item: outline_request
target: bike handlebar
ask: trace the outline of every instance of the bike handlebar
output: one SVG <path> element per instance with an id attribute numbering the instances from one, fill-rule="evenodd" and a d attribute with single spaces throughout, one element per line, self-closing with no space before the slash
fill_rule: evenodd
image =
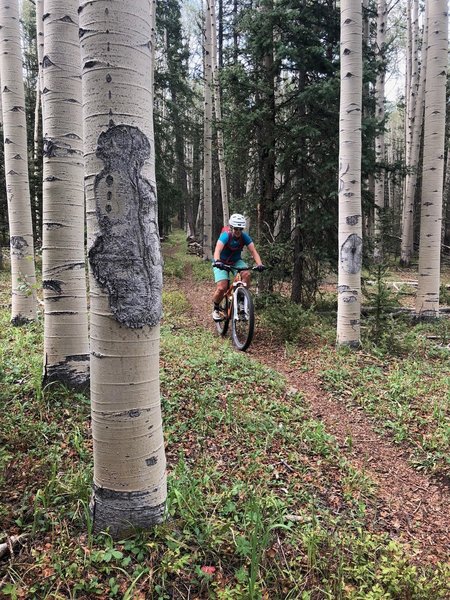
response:
<path id="1" fill-rule="evenodd" d="M 250 270 L 262 272 L 260 271 L 265 270 L 269 267 L 264 267 L 264 269 L 260 270 L 255 266 L 253 267 L 235 267 L 223 264 L 221 267 L 214 265 L 217 268 L 230 272 L 230 271 L 234 270 L 238 272 L 241 272 Z"/>

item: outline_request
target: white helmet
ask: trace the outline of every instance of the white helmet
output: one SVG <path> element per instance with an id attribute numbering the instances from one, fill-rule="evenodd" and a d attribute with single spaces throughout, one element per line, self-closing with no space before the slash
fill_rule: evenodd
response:
<path id="1" fill-rule="evenodd" d="M 232 227 L 241 228 L 245 228 L 246 226 L 246 220 L 244 216 L 236 213 L 237 214 L 232 214 L 229 220 L 229 225 Z"/>

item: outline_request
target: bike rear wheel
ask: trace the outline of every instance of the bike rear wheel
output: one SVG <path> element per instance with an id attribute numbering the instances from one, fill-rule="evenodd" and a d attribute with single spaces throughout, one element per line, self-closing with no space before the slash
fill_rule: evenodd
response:
<path id="1" fill-rule="evenodd" d="M 219 321 L 216 321 L 216 327 L 218 332 L 221 336 L 225 336 L 228 330 L 229 324 L 228 312 L 229 304 L 228 296 L 225 296 L 222 300 L 220 304 L 220 311 L 223 315 L 223 320 Z"/>
<path id="2" fill-rule="evenodd" d="M 234 301 L 236 304 L 233 311 L 232 318 L 232 337 L 234 345 L 238 350 L 245 351 L 249 346 L 252 340 L 254 331 L 254 310 L 253 301 L 250 292 L 243 286 L 237 288 L 234 294 Z"/>

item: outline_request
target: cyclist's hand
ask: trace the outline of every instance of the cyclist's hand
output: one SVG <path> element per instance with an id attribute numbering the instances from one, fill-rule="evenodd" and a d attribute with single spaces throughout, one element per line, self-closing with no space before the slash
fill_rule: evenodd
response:
<path id="1" fill-rule="evenodd" d="M 264 271 L 266 268 L 263 264 L 259 264 L 254 267 L 254 270 L 260 272 Z"/>
<path id="2" fill-rule="evenodd" d="M 224 269 L 225 267 L 224 263 L 223 263 L 219 260 L 214 260 L 213 265 L 213 267 L 220 269 Z"/>

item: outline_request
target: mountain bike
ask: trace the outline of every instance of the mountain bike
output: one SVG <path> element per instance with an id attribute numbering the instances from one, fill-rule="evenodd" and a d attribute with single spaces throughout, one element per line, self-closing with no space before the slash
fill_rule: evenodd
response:
<path id="1" fill-rule="evenodd" d="M 253 300 L 250 292 L 242 280 L 240 273 L 247 270 L 257 270 L 249 267 L 243 268 L 232 268 L 225 265 L 221 268 L 229 272 L 233 270 L 237 272 L 232 281 L 229 280 L 228 289 L 220 304 L 220 310 L 224 318 L 220 321 L 216 321 L 216 327 L 218 332 L 221 336 L 225 336 L 229 328 L 230 322 L 232 327 L 232 340 L 235 347 L 241 351 L 245 351 L 249 346 L 253 338 L 255 318 Z"/>

